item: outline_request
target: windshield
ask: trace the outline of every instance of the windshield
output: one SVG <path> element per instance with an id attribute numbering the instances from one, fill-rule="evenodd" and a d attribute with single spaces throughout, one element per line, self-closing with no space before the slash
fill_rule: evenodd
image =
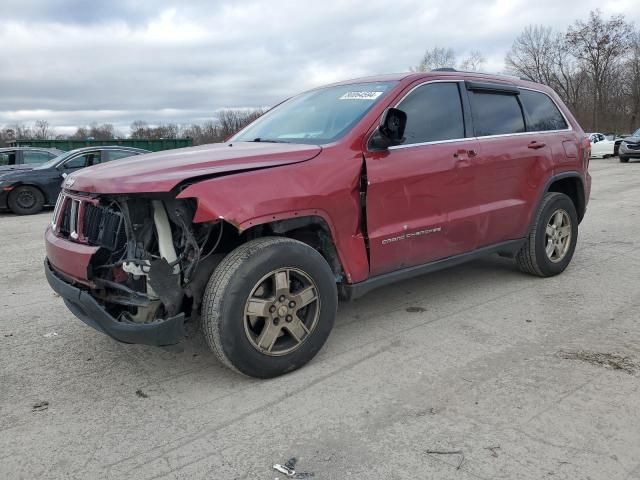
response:
<path id="1" fill-rule="evenodd" d="M 632 135 L 634 137 L 640 137 L 640 129 L 639 129 L 635 131 Z"/>
<path id="2" fill-rule="evenodd" d="M 44 163 L 43 163 L 33 169 L 45 169 L 55 167 L 58 163 L 71 155 L 74 151 L 74 150 L 71 151 L 62 153 L 62 154 Z"/>
<path id="3" fill-rule="evenodd" d="M 290 99 L 271 110 L 233 137 L 231 141 L 256 141 L 319 144 L 332 142 L 343 136 L 377 103 L 389 92 L 396 82 L 380 82 L 342 85 L 318 89 L 301 94 Z"/>

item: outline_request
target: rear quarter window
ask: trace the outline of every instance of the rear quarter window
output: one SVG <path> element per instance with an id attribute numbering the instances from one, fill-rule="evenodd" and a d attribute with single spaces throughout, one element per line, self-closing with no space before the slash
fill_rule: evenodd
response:
<path id="1" fill-rule="evenodd" d="M 542 131 L 563 130 L 569 128 L 563 116 L 555 104 L 550 97 L 543 93 L 529 90 L 521 90 L 520 96 L 520 100 L 527 115 L 528 124 L 527 127 L 528 131 Z"/>
<path id="2" fill-rule="evenodd" d="M 522 111 L 516 95 L 490 92 L 481 92 L 475 91 L 470 96 L 475 132 L 477 136 L 483 136 L 509 134 L 520 133 L 525 131 L 525 125 Z"/>

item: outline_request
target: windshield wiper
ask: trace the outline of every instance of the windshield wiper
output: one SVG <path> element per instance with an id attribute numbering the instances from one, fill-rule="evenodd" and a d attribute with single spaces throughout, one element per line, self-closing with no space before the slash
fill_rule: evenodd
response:
<path id="1" fill-rule="evenodd" d="M 258 137 L 251 141 L 253 142 L 257 142 L 274 143 L 290 143 L 290 142 L 282 140 L 276 139 L 272 139 L 262 138 Z"/>

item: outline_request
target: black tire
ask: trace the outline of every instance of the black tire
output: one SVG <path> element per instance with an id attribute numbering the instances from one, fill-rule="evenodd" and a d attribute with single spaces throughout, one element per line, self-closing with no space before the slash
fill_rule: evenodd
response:
<path id="1" fill-rule="evenodd" d="M 629 162 L 629 158 L 627 157 L 620 156 L 619 159 L 620 162 L 623 163 L 627 163 Z"/>
<path id="2" fill-rule="evenodd" d="M 207 285 L 204 295 L 202 313 L 202 326 L 207 343 L 222 363 L 232 369 L 246 375 L 259 378 L 272 378 L 299 368 L 311 360 L 325 343 L 333 326 L 337 308 L 337 291 L 335 277 L 327 262 L 316 250 L 299 241 L 282 237 L 265 237 L 247 242 L 228 254 L 216 268 Z M 291 268 L 304 272 L 316 285 L 319 313 L 314 327 L 294 351 L 278 356 L 271 356 L 260 351 L 251 341 L 245 327 L 245 303 L 261 279 L 280 268 Z"/>
<path id="3" fill-rule="evenodd" d="M 12 212 L 18 215 L 30 215 L 38 213 L 42 210 L 45 202 L 44 194 L 38 188 L 31 186 L 19 186 L 10 192 L 8 199 L 8 206 Z"/>
<path id="4" fill-rule="evenodd" d="M 550 192 L 545 194 L 536 215 L 535 222 L 529 234 L 525 243 L 516 256 L 516 261 L 519 268 L 523 272 L 542 277 L 547 277 L 559 274 L 568 266 L 574 253 L 578 235 L 578 220 L 575 207 L 571 199 L 566 194 Z M 547 241 L 546 228 L 552 217 L 559 209 L 567 213 L 570 221 L 570 238 L 568 248 L 561 259 L 555 262 L 550 259 L 545 249 Z"/>

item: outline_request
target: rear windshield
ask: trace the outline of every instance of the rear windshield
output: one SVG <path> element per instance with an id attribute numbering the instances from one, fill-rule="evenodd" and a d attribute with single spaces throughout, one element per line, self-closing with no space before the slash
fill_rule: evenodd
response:
<path id="1" fill-rule="evenodd" d="M 376 104 L 381 101 L 397 82 L 382 82 L 341 85 L 323 88 L 304 93 L 290 99 L 271 110 L 233 137 L 231 141 L 255 141 L 318 144 L 329 143 L 342 137 Z"/>

